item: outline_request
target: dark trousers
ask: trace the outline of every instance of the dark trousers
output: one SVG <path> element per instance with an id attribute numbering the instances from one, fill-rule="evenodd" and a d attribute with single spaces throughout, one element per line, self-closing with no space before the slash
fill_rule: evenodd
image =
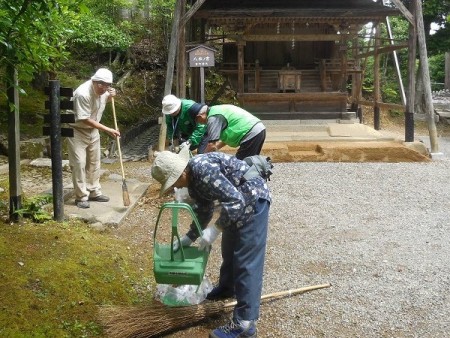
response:
<path id="1" fill-rule="evenodd" d="M 206 133 L 201 140 L 198 146 L 197 147 L 197 154 L 203 154 L 208 144 L 208 138 Z M 191 150 L 195 150 L 193 149 L 191 148 Z"/>
<path id="2" fill-rule="evenodd" d="M 264 264 L 267 236 L 268 222 L 270 203 L 264 199 L 259 199 L 255 204 L 254 216 L 251 221 L 236 229 L 223 229 L 221 247 L 223 260 L 220 271 L 219 286 L 225 288 L 230 289 L 235 291 L 237 303 L 234 309 L 234 313 L 233 318 L 241 320 L 257 320 L 259 316 L 260 301 L 262 289 Z"/>
<path id="3" fill-rule="evenodd" d="M 258 134 L 256 136 L 245 142 L 241 143 L 239 148 L 235 156 L 239 159 L 241 160 L 248 156 L 259 155 L 260 153 L 266 137 L 266 130 L 264 129 Z"/>

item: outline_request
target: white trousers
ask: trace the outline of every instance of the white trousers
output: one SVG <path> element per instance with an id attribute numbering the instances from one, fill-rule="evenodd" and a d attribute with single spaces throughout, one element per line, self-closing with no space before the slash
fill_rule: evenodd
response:
<path id="1" fill-rule="evenodd" d="M 91 197 L 95 197 L 101 195 L 100 176 L 101 153 L 100 146 L 100 135 L 98 129 L 94 128 L 74 128 L 74 137 L 68 139 L 68 148 L 69 162 L 72 172 L 72 177 L 76 201 L 87 201 Z"/>

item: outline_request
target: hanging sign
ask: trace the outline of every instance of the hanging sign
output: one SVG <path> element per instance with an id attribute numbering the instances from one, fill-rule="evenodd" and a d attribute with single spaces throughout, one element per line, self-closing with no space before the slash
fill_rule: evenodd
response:
<path id="1" fill-rule="evenodd" d="M 203 46 L 204 45 L 200 45 L 188 51 L 189 55 L 189 63 L 190 67 L 214 67 L 215 63 L 215 57 L 214 59 L 215 50 L 209 47 Z"/>

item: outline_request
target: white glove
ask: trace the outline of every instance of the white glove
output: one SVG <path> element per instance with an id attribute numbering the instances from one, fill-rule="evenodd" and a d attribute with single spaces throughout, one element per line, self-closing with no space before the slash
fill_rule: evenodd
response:
<path id="1" fill-rule="evenodd" d="M 207 250 L 217 238 L 221 232 L 217 226 L 213 224 L 213 225 L 208 226 L 203 232 L 199 245 L 199 250 Z"/>
<path id="2" fill-rule="evenodd" d="M 193 242 L 187 235 L 183 235 L 180 240 L 182 247 L 189 247 Z M 173 251 L 176 252 L 179 250 L 179 242 L 177 238 L 176 238 L 173 243 Z"/>
<path id="3" fill-rule="evenodd" d="M 111 87 L 108 88 L 109 95 L 113 97 L 116 96 L 116 89 Z"/>
<path id="4" fill-rule="evenodd" d="M 188 147 L 188 149 L 191 145 L 191 142 L 189 141 L 190 140 L 186 141 L 180 144 L 179 148 L 180 152 L 183 148 Z"/>

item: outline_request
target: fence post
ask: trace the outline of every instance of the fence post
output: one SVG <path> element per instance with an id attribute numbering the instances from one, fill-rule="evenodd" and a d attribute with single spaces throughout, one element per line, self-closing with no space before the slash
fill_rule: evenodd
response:
<path id="1" fill-rule="evenodd" d="M 445 89 L 450 90 L 450 52 L 446 52 L 445 55 Z"/>
<path id="2" fill-rule="evenodd" d="M 60 84 L 58 80 L 49 80 L 50 93 L 49 97 L 50 105 L 50 129 L 51 151 L 52 173 L 52 190 L 53 196 L 54 218 L 57 221 L 62 221 L 64 217 L 63 183 L 62 180 L 62 157 L 61 134 L 60 100 Z"/>
<path id="3" fill-rule="evenodd" d="M 73 129 L 69 128 L 61 128 L 61 123 L 70 123 L 74 122 L 74 114 L 61 114 L 61 109 L 73 109 L 73 101 L 61 101 L 61 96 L 71 97 L 74 91 L 70 88 L 61 88 L 59 80 L 49 80 L 49 87 L 44 90 L 49 96 L 49 101 L 46 101 L 46 108 L 50 109 L 50 114 L 44 116 L 44 122 L 50 124 L 50 127 L 44 126 L 43 130 L 43 134 L 50 137 L 52 170 L 52 189 L 53 199 L 54 219 L 61 222 L 64 218 L 64 201 L 63 190 L 62 167 L 62 150 L 61 139 L 63 136 L 68 137 L 73 137 Z"/>
<path id="4" fill-rule="evenodd" d="M 9 206 L 9 213 L 10 221 L 15 222 L 19 221 L 21 216 L 16 212 L 22 208 L 22 194 L 20 168 L 20 134 L 19 111 L 18 73 L 16 67 L 9 65 L 11 66 L 7 66 L 7 88 L 6 88 L 8 100 L 8 149 L 9 175 Z"/>

